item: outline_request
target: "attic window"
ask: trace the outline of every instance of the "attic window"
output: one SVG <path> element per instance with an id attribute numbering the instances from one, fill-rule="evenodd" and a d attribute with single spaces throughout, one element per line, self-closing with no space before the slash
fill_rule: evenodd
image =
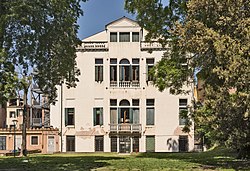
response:
<path id="1" fill-rule="evenodd" d="M 117 32 L 111 32 L 110 35 L 110 42 L 117 42 Z"/>
<path id="2" fill-rule="evenodd" d="M 132 32 L 132 42 L 139 42 L 139 32 Z"/>
<path id="3" fill-rule="evenodd" d="M 130 42 L 130 32 L 120 32 L 119 35 L 119 42 Z"/>

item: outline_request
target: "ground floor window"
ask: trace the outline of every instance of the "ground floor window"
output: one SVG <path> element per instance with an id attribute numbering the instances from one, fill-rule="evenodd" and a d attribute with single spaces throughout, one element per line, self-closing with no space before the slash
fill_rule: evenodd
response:
<path id="1" fill-rule="evenodd" d="M 133 152 L 139 152 L 139 136 L 135 136 L 134 138 L 133 136 Z"/>
<path id="2" fill-rule="evenodd" d="M 0 136 L 0 150 L 6 150 L 6 136 Z"/>
<path id="3" fill-rule="evenodd" d="M 95 136 L 95 151 L 98 152 L 103 152 L 104 151 L 104 147 L 103 149 L 104 145 L 104 137 L 102 136 Z"/>
<path id="4" fill-rule="evenodd" d="M 179 136 L 179 152 L 187 152 L 188 150 L 188 136 Z"/>
<path id="5" fill-rule="evenodd" d="M 146 136 L 146 152 L 155 152 L 155 136 Z"/>
<path id="6" fill-rule="evenodd" d="M 75 151 L 75 136 L 66 136 L 66 151 Z"/>
<path id="7" fill-rule="evenodd" d="M 38 136 L 31 136 L 31 145 L 38 145 Z"/>
<path id="8" fill-rule="evenodd" d="M 123 136 L 119 137 L 119 152 L 122 153 L 130 153 L 131 151 L 131 141 L 129 136 Z"/>
<path id="9" fill-rule="evenodd" d="M 116 136 L 112 136 L 111 139 L 111 152 L 117 152 L 117 137 Z"/>

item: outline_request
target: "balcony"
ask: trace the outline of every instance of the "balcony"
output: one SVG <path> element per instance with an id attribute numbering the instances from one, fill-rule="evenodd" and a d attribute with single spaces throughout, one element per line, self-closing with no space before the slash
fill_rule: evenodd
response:
<path id="1" fill-rule="evenodd" d="M 108 51 L 108 42 L 82 42 L 81 47 L 80 45 L 77 49 L 81 51 Z"/>
<path id="2" fill-rule="evenodd" d="M 141 42 L 141 48 L 142 52 L 144 50 L 163 50 L 167 48 L 167 46 L 162 46 L 162 44 L 156 41 L 154 42 Z"/>
<path id="3" fill-rule="evenodd" d="M 115 89 L 115 87 L 126 88 L 133 88 L 131 87 L 135 88 L 138 87 L 136 88 L 140 87 L 140 82 L 138 81 L 118 81 L 120 82 L 114 81 L 110 81 L 110 87 L 114 87 Z"/>
<path id="4" fill-rule="evenodd" d="M 110 124 L 110 132 L 114 132 L 117 133 L 121 132 L 128 133 L 140 133 L 141 131 L 141 124 L 133 124 L 125 123 L 123 124 Z"/>

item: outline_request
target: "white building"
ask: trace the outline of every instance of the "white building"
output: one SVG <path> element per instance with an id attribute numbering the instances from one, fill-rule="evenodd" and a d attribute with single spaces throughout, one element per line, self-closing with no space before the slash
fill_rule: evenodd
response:
<path id="1" fill-rule="evenodd" d="M 105 30 L 89 37 L 83 40 L 82 45 L 77 53 L 77 66 L 82 71 L 76 88 L 67 89 L 65 85 L 58 87 L 58 95 L 57 103 L 51 107 L 51 124 L 55 127 L 62 128 L 62 151 L 91 152 L 97 151 L 126 153 L 133 152 L 168 152 L 189 151 L 193 150 L 194 144 L 194 135 L 193 130 L 188 134 L 182 132 L 183 123 L 183 119 L 179 119 L 179 111 L 188 107 L 191 103 L 191 95 L 171 95 L 168 89 L 161 93 L 152 84 L 151 79 L 148 75 L 148 71 L 156 62 L 160 60 L 166 48 L 162 48 L 160 44 L 156 42 L 151 43 L 144 42 L 145 36 L 147 32 L 143 29 L 133 20 L 124 17 L 106 25 Z M 153 53 L 148 53 L 149 49 Z"/>

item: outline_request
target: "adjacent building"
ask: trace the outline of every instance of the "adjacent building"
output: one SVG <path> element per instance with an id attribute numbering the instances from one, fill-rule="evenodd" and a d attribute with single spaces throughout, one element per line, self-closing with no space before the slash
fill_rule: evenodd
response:
<path id="1" fill-rule="evenodd" d="M 148 75 L 149 71 L 162 57 L 164 52 L 168 49 L 155 41 L 145 42 L 145 38 L 147 31 L 142 28 L 134 21 L 128 18 L 124 17 L 105 25 L 105 30 L 95 34 L 83 40 L 82 45 L 78 48 L 77 57 L 77 67 L 82 71 L 76 88 L 68 88 L 64 85 L 58 87 L 58 95 L 57 102 L 51 106 L 51 125 L 60 128 L 61 134 L 61 139 L 60 143 L 62 152 L 117 152 L 121 153 L 142 152 L 169 152 L 192 151 L 194 147 L 194 131 L 192 127 L 190 133 L 184 133 L 182 129 L 186 120 L 179 116 L 180 111 L 187 110 L 191 106 L 192 94 L 184 95 L 172 95 L 167 89 L 161 93 L 152 83 L 152 78 Z M 186 87 L 186 89 L 192 90 L 192 87 Z"/>
<path id="2" fill-rule="evenodd" d="M 44 101 L 40 92 L 34 92 L 39 89 L 32 88 L 31 92 L 32 96 L 31 98 L 32 102 L 30 106 L 27 106 L 27 128 L 26 130 L 27 134 L 26 138 L 27 144 L 27 151 L 34 151 L 44 153 L 51 153 L 59 151 L 59 130 L 50 126 L 49 123 L 49 105 L 46 106 Z M 19 97 L 9 99 L 7 103 L 1 107 L 0 112 L 0 154 L 4 154 L 13 153 L 14 150 L 18 151 L 21 149 L 22 139 L 22 133 L 23 115 L 24 107 L 23 98 Z"/>

